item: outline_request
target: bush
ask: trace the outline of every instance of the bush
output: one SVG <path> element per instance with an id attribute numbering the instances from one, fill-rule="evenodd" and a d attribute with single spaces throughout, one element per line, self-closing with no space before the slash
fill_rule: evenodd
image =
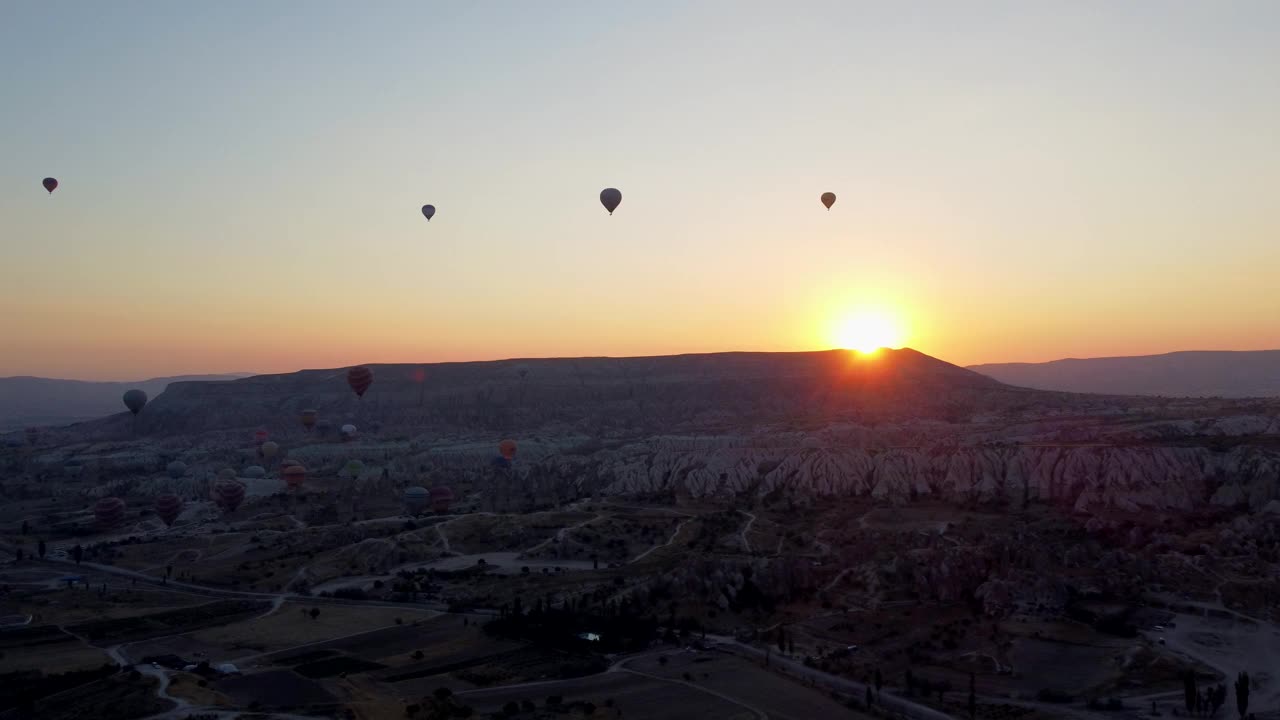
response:
<path id="1" fill-rule="evenodd" d="M 503 707 L 503 713 L 508 717 L 513 717 L 520 712 L 519 706 L 513 701 L 506 703 Z"/>

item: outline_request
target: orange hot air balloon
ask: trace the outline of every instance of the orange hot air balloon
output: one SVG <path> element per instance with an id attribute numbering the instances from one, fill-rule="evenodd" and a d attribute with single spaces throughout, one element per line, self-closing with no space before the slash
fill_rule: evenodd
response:
<path id="1" fill-rule="evenodd" d="M 371 385 L 373 381 L 373 373 L 367 367 L 361 366 L 350 368 L 347 375 L 348 384 L 358 397 L 362 397 Z"/>
<path id="2" fill-rule="evenodd" d="M 317 410 L 312 409 L 308 409 L 301 412 L 301 423 L 307 431 L 311 431 L 316 424 L 318 416 Z"/>
<path id="3" fill-rule="evenodd" d="M 517 447 L 515 441 L 508 439 L 500 441 L 498 448 L 501 456 L 508 461 L 512 461 L 516 455 Z"/>
<path id="4" fill-rule="evenodd" d="M 49 177 L 45 177 L 42 182 L 43 187 L 51 194 L 58 186 L 58 182 L 55 178 Z"/>
<path id="5" fill-rule="evenodd" d="M 164 521 L 166 525 L 171 527 L 183 509 L 183 502 L 176 494 L 170 493 L 164 493 L 157 497 L 155 503 L 155 510 L 157 515 Z"/>
<path id="6" fill-rule="evenodd" d="M 296 464 L 292 464 L 283 471 L 282 475 L 288 488 L 291 490 L 297 491 L 305 481 L 306 475 L 306 469 L 302 465 Z"/>
<path id="7" fill-rule="evenodd" d="M 101 528 L 106 529 L 117 527 L 124 520 L 126 508 L 124 501 L 117 497 L 103 497 L 95 505 L 94 512 L 97 523 Z"/>
<path id="8" fill-rule="evenodd" d="M 821 203 L 829 210 L 835 202 L 836 198 L 835 194 L 830 192 L 826 192 L 821 195 Z"/>

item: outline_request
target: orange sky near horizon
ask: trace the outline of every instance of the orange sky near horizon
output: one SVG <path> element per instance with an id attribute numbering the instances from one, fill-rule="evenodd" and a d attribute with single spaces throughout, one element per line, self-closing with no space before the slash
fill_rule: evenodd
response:
<path id="1" fill-rule="evenodd" d="M 957 365 L 1203 350 L 1280 349 L 1280 140 L 1280 3 L 1243 0 L 1230 8 L 1192 2 L 930 3 L 928 9 L 857 0 L 811 0 L 798 6 L 725 0 L 651 0 L 645 3 L 433 4 L 396 0 L 360 7 L 334 0 L 181 4 L 143 0 L 126 6 L 35 4 L 13 7 L 0 28 L 4 107 L 0 120 L 0 374 L 120 380 L 224 372 L 280 372 L 366 363 L 825 349 L 866 340 L 849 336 L 851 324 Z M 607 185 L 622 190 L 623 203 L 611 218 L 596 199 Z M 61 182 L 52 196 L 39 186 L 46 174 Z M 824 190 L 839 196 L 829 213 L 818 201 Z M 429 225 L 418 212 L 425 202 L 438 208 Z M 886 323 L 849 321 L 869 313 L 890 318 Z"/>

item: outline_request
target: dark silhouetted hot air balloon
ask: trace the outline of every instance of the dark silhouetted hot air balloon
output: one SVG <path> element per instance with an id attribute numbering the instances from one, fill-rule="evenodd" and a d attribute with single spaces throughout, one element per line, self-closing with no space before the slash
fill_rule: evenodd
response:
<path id="1" fill-rule="evenodd" d="M 516 454 L 517 446 L 514 440 L 504 439 L 499 444 L 498 448 L 500 455 L 508 461 L 512 461 Z"/>
<path id="2" fill-rule="evenodd" d="M 422 207 L 422 213 L 429 223 L 435 213 L 435 207 L 429 204 Z"/>
<path id="3" fill-rule="evenodd" d="M 166 471 L 169 477 L 176 480 L 181 478 L 187 473 L 187 466 L 184 462 L 175 460 L 166 466 Z"/>
<path id="4" fill-rule="evenodd" d="M 306 470 L 304 466 L 294 463 L 283 470 L 282 475 L 285 481 L 287 487 L 291 490 L 297 491 L 305 481 L 306 475 Z"/>
<path id="5" fill-rule="evenodd" d="M 266 471 L 264 467 L 256 465 L 252 465 L 245 468 L 243 472 L 244 477 L 252 479 L 260 479 L 266 477 Z"/>
<path id="6" fill-rule="evenodd" d="M 600 200 L 603 205 L 608 211 L 611 216 L 615 209 L 620 205 L 622 198 L 620 191 L 614 188 L 607 188 L 600 193 Z"/>
<path id="7" fill-rule="evenodd" d="M 352 424 L 344 424 L 340 430 L 342 437 L 344 441 L 349 441 L 355 438 L 358 432 L 356 426 Z"/>
<path id="8" fill-rule="evenodd" d="M 100 528 L 107 529 L 117 527 L 124 520 L 126 508 L 124 501 L 117 497 L 103 497 L 96 504 L 94 510 L 96 521 Z"/>
<path id="9" fill-rule="evenodd" d="M 826 192 L 821 195 L 821 203 L 829 210 L 835 202 L 836 198 L 835 194 L 830 192 Z"/>
<path id="10" fill-rule="evenodd" d="M 220 479 L 229 479 L 234 480 L 237 476 L 237 470 L 230 468 L 224 468 L 218 471 L 217 476 Z"/>
<path id="11" fill-rule="evenodd" d="M 414 515 L 420 514 L 427 505 L 429 497 L 429 493 L 424 487 L 408 487 L 404 492 L 404 501 L 409 514 Z"/>
<path id="12" fill-rule="evenodd" d="M 260 446 L 259 452 L 262 457 L 267 460 L 273 459 L 279 453 L 279 444 L 273 441 L 267 441 Z"/>
<path id="13" fill-rule="evenodd" d="M 228 513 L 235 511 L 243 501 L 245 496 L 245 485 L 236 479 L 222 479 L 214 487 L 214 499 L 218 506 Z"/>
<path id="14" fill-rule="evenodd" d="M 146 404 L 148 399 L 144 391 L 137 389 L 132 389 L 123 394 L 123 402 L 130 412 L 136 416 L 143 408 Z"/>
<path id="15" fill-rule="evenodd" d="M 176 519 L 181 514 L 183 507 L 183 502 L 176 494 L 170 493 L 164 493 L 157 497 L 155 503 L 155 510 L 157 515 L 166 525 L 171 527 Z"/>
<path id="16" fill-rule="evenodd" d="M 434 512 L 442 514 L 447 513 L 454 498 L 454 492 L 448 487 L 437 486 L 430 489 L 429 496 L 431 507 Z"/>
<path id="17" fill-rule="evenodd" d="M 373 373 L 367 367 L 361 366 L 350 368 L 347 375 L 348 384 L 358 397 L 362 397 L 371 385 L 373 381 Z"/>
<path id="18" fill-rule="evenodd" d="M 318 414 L 315 409 L 307 409 L 302 411 L 301 416 L 301 423 L 308 432 L 313 429 L 317 422 Z"/>
<path id="19" fill-rule="evenodd" d="M 45 177 L 42 182 L 43 187 L 51 194 L 58 186 L 58 182 L 55 178 L 49 177 Z"/>

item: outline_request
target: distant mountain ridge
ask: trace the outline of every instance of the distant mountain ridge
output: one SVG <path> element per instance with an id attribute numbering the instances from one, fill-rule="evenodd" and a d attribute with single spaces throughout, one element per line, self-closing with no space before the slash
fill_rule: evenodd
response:
<path id="1" fill-rule="evenodd" d="M 1037 389 L 1084 393 L 1131 395 L 1155 395 L 1177 397 L 1220 397 L 1235 398 L 1280 396 L 1280 350 L 1258 351 L 1184 351 L 1157 355 L 1080 359 L 1070 358 L 1041 363 L 1008 363 L 973 365 L 969 369 L 1007 384 Z"/>
<path id="2" fill-rule="evenodd" d="M 194 381 L 227 381 L 250 377 L 248 373 L 193 375 L 155 378 L 133 382 L 101 382 L 22 376 L 0 378 L 0 430 L 29 426 L 39 426 L 63 424 L 105 416 L 122 410 L 122 394 L 129 389 L 139 388 L 153 398 L 161 393 L 170 383 Z"/>

